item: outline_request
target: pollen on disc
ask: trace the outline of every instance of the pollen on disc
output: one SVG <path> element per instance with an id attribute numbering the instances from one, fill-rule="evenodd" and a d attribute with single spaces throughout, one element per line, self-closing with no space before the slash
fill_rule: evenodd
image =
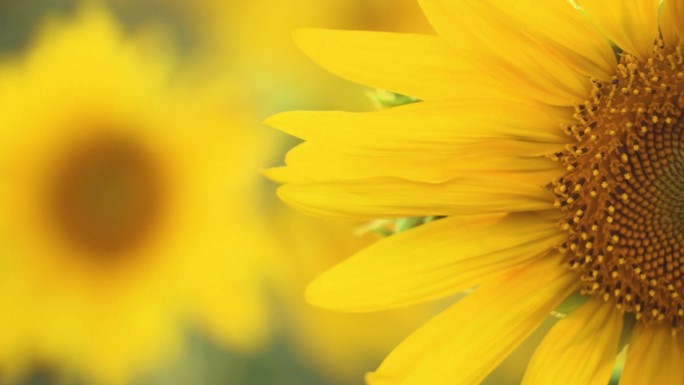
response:
<path id="1" fill-rule="evenodd" d="M 564 212 L 560 227 L 568 233 L 567 241 L 560 246 L 568 266 L 578 272 L 583 283 L 583 292 L 611 301 L 622 311 L 634 313 L 637 319 L 650 323 L 668 322 L 675 328 L 681 328 L 684 312 L 684 283 L 682 277 L 684 273 L 684 120 L 682 114 L 684 99 L 683 46 L 668 47 L 659 41 L 655 44 L 652 57 L 644 61 L 623 52 L 613 78 L 607 82 L 594 80 L 591 98 L 575 107 L 575 121 L 564 129 L 574 140 L 565 150 L 554 155 L 566 170 L 565 175 L 550 185 L 556 197 L 555 205 Z"/>

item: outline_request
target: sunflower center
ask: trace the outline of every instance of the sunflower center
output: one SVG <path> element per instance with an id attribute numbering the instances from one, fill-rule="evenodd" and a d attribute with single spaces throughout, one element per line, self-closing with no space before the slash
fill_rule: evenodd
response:
<path id="1" fill-rule="evenodd" d="M 120 257 L 143 243 L 150 234 L 159 217 L 163 197 L 159 171 L 150 153 L 134 141 L 111 137 L 107 137 L 80 143 L 69 150 L 58 166 L 48 191 L 50 216 L 57 230 L 69 243 L 100 259 L 107 260 Z"/>
<path id="2" fill-rule="evenodd" d="M 593 81 L 592 98 L 576 106 L 575 122 L 565 130 L 576 142 L 555 156 L 567 170 L 564 176 L 551 184 L 556 197 L 555 205 L 565 213 L 560 227 L 569 234 L 567 241 L 560 246 L 568 266 L 581 275 L 584 293 L 602 297 L 606 301 L 612 300 L 620 310 L 636 314 L 636 318 L 649 323 L 670 322 L 673 328 L 680 328 L 684 314 L 684 283 L 682 278 L 684 273 L 684 121 L 682 114 L 684 99 L 683 46 L 667 47 L 658 42 L 651 58 L 643 62 L 628 54 L 622 54 L 616 73 L 610 82 Z"/>

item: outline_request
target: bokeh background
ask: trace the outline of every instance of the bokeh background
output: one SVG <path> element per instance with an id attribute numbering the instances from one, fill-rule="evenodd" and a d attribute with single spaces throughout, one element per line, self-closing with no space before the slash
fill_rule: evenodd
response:
<path id="1" fill-rule="evenodd" d="M 261 124 L 265 118 L 280 111 L 301 109 L 362 111 L 377 108 L 377 91 L 346 82 L 318 68 L 298 51 L 290 36 L 293 29 L 309 27 L 415 32 L 431 32 L 415 0 L 115 0 L 95 2 L 68 0 L 0 0 L 0 89 L 31 60 L 57 61 L 42 63 L 47 68 L 90 60 L 97 34 L 82 25 L 101 25 L 123 41 L 135 41 L 135 47 L 152 62 L 162 60 L 170 82 L 182 85 L 174 93 L 181 106 L 209 104 L 218 117 L 210 123 L 235 142 L 215 155 L 229 164 L 199 189 L 231 192 L 224 195 L 232 210 L 226 214 L 226 226 L 216 225 L 209 230 L 216 237 L 204 248 L 191 248 L 167 261 L 163 252 L 148 270 L 122 273 L 121 282 L 93 295 L 90 285 L 70 286 L 64 297 L 54 301 L 47 293 L 62 291 L 60 276 L 35 289 L 15 290 L 10 282 L 30 286 L 23 278 L 44 267 L 31 262 L 14 263 L 23 258 L 24 248 L 15 245 L 3 226 L 14 219 L 0 221 L 0 237 L 15 247 L 0 246 L 0 330 L 0 384 L 141 384 L 283 384 L 361 384 L 365 372 L 373 370 L 393 346 L 445 305 L 441 303 L 370 315 L 336 314 L 308 306 L 302 296 L 306 284 L 327 268 L 379 238 L 366 224 L 323 221 L 303 216 L 276 200 L 275 185 L 260 174 L 261 170 L 281 164 L 285 153 L 296 141 Z M 486 381 L 491 384 L 517 383 L 535 337 Z M 73 47 L 43 60 L 34 52 L 59 45 L 49 40 L 69 27 L 74 34 L 90 34 L 93 46 Z M 137 284 L 170 266 L 176 266 L 159 286 Z M 179 123 L 180 130 L 201 133 L 203 118 Z M 30 142 L 21 125 L 8 124 L 0 129 Z M 54 274 L 67 275 L 83 261 L 65 261 Z M 14 155 L 25 150 L 9 141 L 0 144 L 2 152 Z M 204 233 L 204 224 L 187 217 L 187 227 Z M 61 106 L 30 105 L 35 115 Z M 65 80 L 47 77 L 42 82 L 46 90 Z M 65 304 L 82 296 L 89 298 L 80 305 Z M 77 70 L 67 82 L 81 82 Z M 12 107 L 0 104 L 0 117 Z M 0 173 L 8 168 L 0 156 Z M 41 232 L 30 235 L 41 244 Z M 9 194 L 0 197 L 11 202 L 16 198 Z M 94 91 L 90 98 L 97 100 L 103 96 Z M 225 252 L 204 253 L 205 248 Z M 115 56 L 107 65 L 118 64 Z"/>

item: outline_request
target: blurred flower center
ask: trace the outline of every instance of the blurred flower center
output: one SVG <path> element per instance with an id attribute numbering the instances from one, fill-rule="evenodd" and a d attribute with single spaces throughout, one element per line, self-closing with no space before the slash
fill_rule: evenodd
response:
<path id="1" fill-rule="evenodd" d="M 126 253 L 144 244 L 158 221 L 163 204 L 163 188 L 157 165 L 151 153 L 135 141 L 114 137 L 105 137 L 80 143 L 72 147 L 65 153 L 48 190 L 50 216 L 60 235 L 73 245 L 99 258 L 110 259 Z"/>
<path id="2" fill-rule="evenodd" d="M 595 81 L 591 99 L 576 107 L 575 124 L 567 127 L 567 133 L 576 139 L 576 143 L 556 155 L 567 170 L 566 175 L 553 183 L 557 206 L 566 212 L 561 226 L 569 235 L 568 241 L 561 248 L 570 267 L 581 274 L 585 292 L 602 297 L 607 301 L 612 297 L 618 308 L 635 314 L 637 318 L 650 322 L 668 321 L 676 328 L 682 325 L 684 285 L 682 278 L 684 270 L 684 122 L 681 117 L 684 104 L 683 46 L 667 47 L 659 41 L 654 47 L 653 56 L 643 61 L 623 52 L 615 75 L 610 82 Z"/>

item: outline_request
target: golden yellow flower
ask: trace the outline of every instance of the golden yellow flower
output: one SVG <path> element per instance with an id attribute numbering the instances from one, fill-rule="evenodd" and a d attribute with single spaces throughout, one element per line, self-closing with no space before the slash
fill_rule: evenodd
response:
<path id="1" fill-rule="evenodd" d="M 68 376 L 84 377 L 99 383 L 121 383 L 151 366 L 160 357 L 167 358 L 179 348 L 182 325 L 191 322 L 205 326 L 235 348 L 252 348 L 264 338 L 265 316 L 254 272 L 262 242 L 251 216 L 249 184 L 256 179 L 257 160 L 267 147 L 230 115 L 230 101 L 223 98 L 221 86 L 193 87 L 177 78 L 172 55 L 143 46 L 122 31 L 103 10 L 89 7 L 72 21 L 53 21 L 44 27 L 26 57 L 3 61 L 0 71 L 0 295 L 0 307 L 4 313 L 0 336 L 0 374 L 13 380 L 36 363 L 66 370 Z"/>
<path id="2" fill-rule="evenodd" d="M 283 200 L 314 214 L 358 218 L 445 217 L 383 240 L 364 250 L 322 275 L 306 292 L 311 303 L 346 311 L 371 311 L 423 302 L 475 287 L 475 292 L 434 318 L 399 345 L 367 380 L 371 384 L 478 384 L 565 300 L 579 290 L 587 300 L 554 325 L 536 350 L 522 383 L 528 384 L 607 384 L 623 332 L 629 343 L 621 384 L 684 384 L 682 328 L 684 281 L 681 178 L 684 93 L 684 4 L 677 0 L 583 0 L 574 5 L 564 0 L 518 2 L 510 0 L 420 0 L 420 4 L 439 36 L 316 30 L 298 31 L 296 38 L 303 50 L 326 69 L 350 80 L 420 98 L 422 102 L 371 113 L 295 112 L 271 117 L 270 124 L 307 141 L 289 152 L 285 167 L 271 173 L 286 184 L 278 191 Z"/>

